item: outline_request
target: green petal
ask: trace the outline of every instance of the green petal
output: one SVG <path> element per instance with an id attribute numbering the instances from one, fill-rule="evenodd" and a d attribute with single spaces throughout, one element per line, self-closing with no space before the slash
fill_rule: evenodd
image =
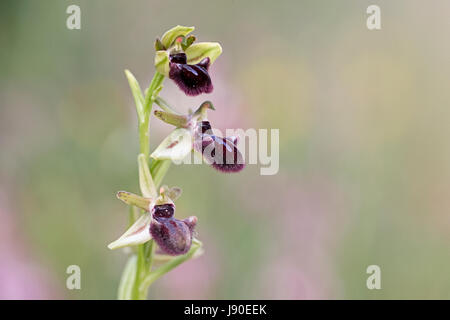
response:
<path id="1" fill-rule="evenodd" d="M 152 158 L 159 160 L 166 159 L 170 159 L 173 161 L 181 161 L 191 152 L 192 148 L 192 137 L 190 131 L 184 128 L 176 128 L 170 135 L 166 137 L 151 155 Z"/>
<path id="2" fill-rule="evenodd" d="M 171 199 L 172 201 L 176 201 L 181 195 L 182 193 L 182 189 L 178 187 L 174 187 L 170 188 L 166 185 L 165 185 L 160 188 L 160 193 L 161 195 L 165 195 Z"/>
<path id="3" fill-rule="evenodd" d="M 119 199 L 125 203 L 129 205 L 132 205 L 137 207 L 146 211 L 150 211 L 150 209 L 149 209 L 152 199 L 148 198 L 145 198 L 135 194 L 129 192 L 123 191 L 119 191 L 116 196 Z"/>
<path id="4" fill-rule="evenodd" d="M 170 198 L 174 201 L 175 201 L 180 197 L 182 193 L 182 189 L 178 187 L 173 187 L 169 189 L 167 194 L 169 198 Z"/>
<path id="5" fill-rule="evenodd" d="M 220 44 L 216 42 L 201 42 L 193 44 L 187 48 L 185 52 L 187 56 L 187 60 L 188 64 L 195 64 L 199 62 L 205 58 L 209 56 L 211 65 L 218 57 L 222 52 L 222 48 Z"/>
<path id="6" fill-rule="evenodd" d="M 154 113 L 157 118 L 169 124 L 173 125 L 177 127 L 183 127 L 187 126 L 190 119 L 190 117 L 183 115 L 175 114 L 175 113 L 157 110 L 155 110 Z"/>

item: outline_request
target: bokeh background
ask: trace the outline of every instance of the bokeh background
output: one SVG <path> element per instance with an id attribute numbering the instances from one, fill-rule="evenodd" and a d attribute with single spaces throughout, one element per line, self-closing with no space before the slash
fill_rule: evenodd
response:
<path id="1" fill-rule="evenodd" d="M 225 51 L 210 70 L 216 90 L 208 96 L 187 98 L 167 79 L 162 95 L 182 112 L 199 105 L 205 99 L 213 100 L 217 110 L 209 115 L 216 128 L 280 128 L 280 173 L 261 177 L 258 165 L 251 165 L 238 175 L 222 175 L 207 166 L 173 166 L 164 182 L 185 189 L 177 204 L 177 216 L 198 215 L 198 236 L 204 243 L 206 252 L 200 259 L 186 263 L 155 283 L 150 291 L 149 298 L 198 299 L 339 299 L 450 298 L 450 139 L 450 59 L 450 5 L 449 1 L 262 1 L 121 1 L 1 0 L 0 6 L 0 298 L 115 299 L 119 278 L 127 257 L 123 251 L 109 251 L 105 246 L 124 231 L 128 209 L 113 196 L 118 189 L 138 192 L 136 156 L 138 149 L 134 104 L 123 70 L 129 68 L 145 88 L 153 75 L 153 40 L 174 25 L 195 25 L 198 41 L 220 41 Z M 382 31 L 369 31 L 366 27 L 366 9 L 371 3 L 381 6 Z M 66 290 L 67 265 L 80 265 L 82 274 L 82 290 Z M 382 273 L 382 290 L 366 289 L 367 265 L 380 265 Z M 81 6 L 81 30 L 66 29 L 66 7 L 73 3 Z M 152 119 L 151 144 L 153 149 L 171 128 Z"/>

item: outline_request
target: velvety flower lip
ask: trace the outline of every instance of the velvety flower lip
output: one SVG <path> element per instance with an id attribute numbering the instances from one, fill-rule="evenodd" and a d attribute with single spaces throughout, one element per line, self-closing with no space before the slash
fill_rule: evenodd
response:
<path id="1" fill-rule="evenodd" d="M 190 96 L 196 96 L 202 93 L 211 93 L 213 90 L 213 86 L 208 71 L 210 64 L 210 59 L 208 56 L 198 63 L 193 65 L 187 64 L 187 58 L 185 53 L 178 53 L 170 55 L 169 72 L 169 78 L 173 80 L 181 90 Z"/>
<path id="2" fill-rule="evenodd" d="M 217 170 L 224 172 L 240 172 L 245 166 L 241 152 L 237 149 L 237 138 L 231 137 L 222 138 L 212 134 L 212 130 L 209 121 L 201 121 L 198 125 L 198 130 L 201 134 L 197 136 L 201 139 L 201 143 L 194 144 L 199 152 L 201 151 L 202 155 L 207 162 L 211 164 L 211 166 Z"/>
<path id="3" fill-rule="evenodd" d="M 173 217 L 174 212 L 174 208 L 173 204 L 165 204 L 156 206 L 153 215 L 153 220 L 150 226 L 149 232 L 162 251 L 163 252 L 169 255 L 180 255 L 188 252 L 192 244 L 194 229 L 197 222 L 197 218 L 193 216 L 183 220 L 179 220 Z"/>

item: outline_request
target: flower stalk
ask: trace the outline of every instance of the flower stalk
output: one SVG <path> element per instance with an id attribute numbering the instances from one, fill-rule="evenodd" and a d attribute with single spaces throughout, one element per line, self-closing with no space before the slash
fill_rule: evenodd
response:
<path id="1" fill-rule="evenodd" d="M 130 205 L 129 224 L 131 227 L 138 219 L 142 219 L 147 214 L 143 208 L 148 207 L 151 199 L 155 199 L 158 196 L 156 190 L 161 183 L 171 164 L 171 160 L 153 160 L 149 166 L 150 145 L 149 144 L 149 122 L 152 112 L 152 106 L 155 102 L 159 105 L 164 105 L 167 111 L 173 112 L 173 108 L 168 107 L 168 102 L 157 96 L 161 90 L 165 76 L 156 71 L 144 97 L 137 81 L 130 71 L 125 71 L 135 101 L 138 118 L 138 125 L 140 152 L 138 157 L 140 189 L 143 197 L 135 195 L 122 191 L 117 194 L 118 198 Z M 185 254 L 170 259 L 164 264 L 153 271 L 153 264 L 155 252 L 155 247 L 154 240 L 152 239 L 147 242 L 137 245 L 134 253 L 129 259 L 123 272 L 118 291 L 118 298 L 123 299 L 142 300 L 147 298 L 148 290 L 151 284 L 157 279 L 182 263 L 192 258 L 201 247 L 201 243 L 196 239 L 189 251 Z M 135 208 L 140 208 L 140 212 L 141 218 L 136 218 Z"/>
<path id="2" fill-rule="evenodd" d="M 130 71 L 125 71 L 135 101 L 138 118 L 138 128 L 139 136 L 140 154 L 138 158 L 140 171 L 140 186 L 143 196 L 156 198 L 156 189 L 153 179 L 145 179 L 152 176 L 151 170 L 154 175 L 158 175 L 158 185 L 168 169 L 168 165 L 160 162 L 154 165 L 150 171 L 148 164 L 150 152 L 149 137 L 149 123 L 152 106 L 162 87 L 165 76 L 156 71 L 144 98 L 140 87 L 137 81 Z M 148 242 L 137 246 L 136 251 L 129 259 L 123 273 L 121 283 L 119 286 L 118 298 L 138 300 L 146 299 L 147 295 L 148 285 L 145 290 L 141 289 L 142 280 L 150 275 L 152 266 L 154 250 L 153 239 Z M 134 223 L 134 210 L 130 208 L 130 220 L 133 219 L 130 224 Z"/>
<path id="3" fill-rule="evenodd" d="M 207 109 L 215 110 L 211 102 L 205 102 L 194 112 L 184 115 L 177 112 L 159 94 L 162 89 L 163 80 L 167 77 L 174 81 L 185 94 L 189 96 L 212 92 L 213 88 L 208 68 L 222 52 L 220 44 L 212 42 L 195 43 L 196 37 L 187 34 L 193 31 L 193 27 L 176 26 L 168 31 L 155 42 L 155 73 L 147 90 L 143 93 L 137 80 L 130 71 L 124 70 L 134 98 L 138 120 L 139 149 L 138 159 L 140 195 L 120 190 L 117 194 L 118 199 L 129 205 L 128 229 L 122 236 L 108 245 L 109 249 L 115 249 L 132 246 L 133 252 L 127 262 L 120 281 L 118 293 L 118 299 L 146 299 L 149 287 L 159 278 L 181 264 L 202 254 L 202 243 L 196 239 L 194 229 L 197 223 L 197 218 L 193 216 L 180 220 L 175 217 L 175 201 L 181 194 L 181 189 L 177 187 L 160 186 L 173 161 L 181 160 L 192 151 L 201 152 L 206 160 L 204 149 L 208 146 L 212 153 L 220 156 L 216 159 L 209 159 L 209 164 L 223 172 L 238 172 L 244 166 L 236 163 L 226 164 L 215 162 L 223 159 L 226 152 L 236 159 L 240 154 L 235 145 L 235 140 L 228 138 L 221 138 L 205 132 L 204 128 L 210 125 L 206 116 Z M 149 140 L 150 136 L 149 129 L 150 118 L 152 114 L 161 120 L 176 127 L 151 154 Z M 153 104 L 157 105 L 163 110 L 152 112 Z M 194 138 L 202 139 L 194 144 Z M 159 267 L 154 267 L 156 260 Z"/>

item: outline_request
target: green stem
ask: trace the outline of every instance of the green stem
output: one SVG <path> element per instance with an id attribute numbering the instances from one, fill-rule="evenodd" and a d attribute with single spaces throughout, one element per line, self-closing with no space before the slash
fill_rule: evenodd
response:
<path id="1" fill-rule="evenodd" d="M 172 161 L 167 159 L 165 160 L 156 160 L 152 161 L 150 168 L 150 171 L 152 175 L 155 186 L 157 188 L 159 187 L 172 162 Z"/>
<path id="2" fill-rule="evenodd" d="M 137 246 L 137 253 L 130 258 L 124 271 L 119 289 L 119 297 L 127 299 L 142 300 L 147 298 L 148 290 L 149 286 L 157 279 L 182 263 L 192 258 L 202 245 L 199 241 L 194 239 L 191 248 L 187 254 L 175 257 L 157 269 L 152 271 L 155 247 L 153 240 Z M 164 79 L 164 75 L 156 72 L 147 90 L 144 98 L 137 82 L 133 75 L 127 70 L 126 74 L 135 99 L 139 123 L 138 129 L 139 133 L 140 151 L 141 157 L 149 164 L 150 147 L 149 144 L 149 122 L 153 103 L 157 103 L 162 109 L 171 112 L 176 113 L 164 100 L 158 97 L 158 95 L 162 88 L 162 83 Z M 156 188 L 160 185 L 164 176 L 170 167 L 171 160 L 155 160 L 151 165 L 150 172 Z M 134 210 L 136 209 L 130 205 L 129 223 L 135 219 Z"/>
<path id="3" fill-rule="evenodd" d="M 135 282 L 132 295 L 132 299 L 135 300 L 141 300 L 142 295 L 139 289 L 140 285 L 142 281 L 145 276 L 145 254 L 144 245 L 139 245 L 137 249 L 137 264 Z"/>
<path id="4" fill-rule="evenodd" d="M 145 158 L 148 161 L 150 153 L 149 142 L 149 122 L 152 106 L 156 98 L 155 91 L 159 92 L 162 86 L 161 86 L 165 76 L 157 72 L 156 71 L 154 76 L 147 91 L 144 101 L 143 112 L 143 117 L 139 117 L 139 133 L 140 149 L 140 153 L 144 154 Z"/>
<path id="5" fill-rule="evenodd" d="M 149 122 L 152 106 L 155 100 L 155 97 L 162 87 L 162 83 L 164 79 L 164 75 L 156 72 L 150 84 L 145 96 L 143 110 L 143 115 L 139 119 L 139 131 L 140 153 L 144 154 L 145 158 L 148 164 L 150 154 L 149 137 Z M 153 258 L 153 241 L 150 241 L 150 251 L 146 253 L 145 244 L 139 245 L 137 247 L 137 264 L 135 282 L 133 290 L 133 299 L 139 300 L 146 299 L 147 293 L 139 289 L 142 281 L 150 271 L 151 265 Z"/>

